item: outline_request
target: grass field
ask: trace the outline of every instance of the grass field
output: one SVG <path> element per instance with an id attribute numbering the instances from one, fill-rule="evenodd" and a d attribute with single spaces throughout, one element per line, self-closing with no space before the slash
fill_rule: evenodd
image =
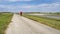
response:
<path id="1" fill-rule="evenodd" d="M 11 19 L 13 14 L 11 13 L 0 13 L 0 34 L 4 34 L 6 29 L 8 26 L 7 26 L 11 21 Z"/>
<path id="2" fill-rule="evenodd" d="M 47 25 L 56 29 L 60 30 L 60 20 L 51 18 L 42 17 L 29 15 L 23 15 L 23 16 L 33 20 L 41 23 Z"/>

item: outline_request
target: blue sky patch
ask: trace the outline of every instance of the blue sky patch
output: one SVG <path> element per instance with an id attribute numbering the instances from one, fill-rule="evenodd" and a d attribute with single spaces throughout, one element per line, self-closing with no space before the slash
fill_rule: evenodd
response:
<path id="1" fill-rule="evenodd" d="M 0 12 L 21 12 L 19 11 L 28 12 L 60 12 L 60 0 L 0 0 Z"/>

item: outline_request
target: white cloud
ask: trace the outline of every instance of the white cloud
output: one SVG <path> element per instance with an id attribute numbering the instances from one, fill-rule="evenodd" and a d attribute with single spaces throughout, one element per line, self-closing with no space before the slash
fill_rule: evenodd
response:
<path id="1" fill-rule="evenodd" d="M 54 3 L 50 4 L 43 4 L 39 5 L 40 9 L 40 10 L 45 11 L 60 11 L 60 3 Z"/>
<path id="2" fill-rule="evenodd" d="M 27 11 L 60 11 L 60 3 L 54 3 L 50 4 L 45 4 L 33 5 L 22 5 L 24 6 L 18 5 L 17 6 L 11 5 L 0 5 L 0 8 L 3 8 L 8 10 L 9 11 L 18 11 L 22 10 Z"/>
<path id="3" fill-rule="evenodd" d="M 44 4 L 34 5 L 30 5 L 20 6 L 20 8 L 55 8 L 59 7 L 60 9 L 60 3 L 54 3 L 50 4 Z M 18 7 L 19 7 L 19 6 L 18 5 Z"/>
<path id="4" fill-rule="evenodd" d="M 50 4 L 45 4 L 35 5 L 38 7 L 43 7 L 48 8 L 48 7 L 52 8 L 55 7 L 59 7 L 60 5 L 60 3 L 54 3 Z"/>

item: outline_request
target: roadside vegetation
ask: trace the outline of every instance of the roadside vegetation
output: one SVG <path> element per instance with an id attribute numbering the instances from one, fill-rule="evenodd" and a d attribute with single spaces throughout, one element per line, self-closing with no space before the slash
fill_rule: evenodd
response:
<path id="1" fill-rule="evenodd" d="M 27 15 L 23 15 L 23 16 L 33 20 L 41 23 L 47 25 L 56 29 L 60 30 L 60 20 L 58 19 L 50 18 L 37 16 Z"/>
<path id="2" fill-rule="evenodd" d="M 7 29 L 8 25 L 11 21 L 11 19 L 13 15 L 12 13 L 0 13 L 0 34 L 4 34 L 6 29 Z"/>

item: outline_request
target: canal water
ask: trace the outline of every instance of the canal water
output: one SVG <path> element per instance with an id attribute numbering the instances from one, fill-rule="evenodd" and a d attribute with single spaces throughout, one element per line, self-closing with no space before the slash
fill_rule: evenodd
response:
<path id="1" fill-rule="evenodd" d="M 58 16 L 47 14 L 28 14 L 31 15 L 38 16 L 50 18 L 60 19 L 60 16 Z"/>

